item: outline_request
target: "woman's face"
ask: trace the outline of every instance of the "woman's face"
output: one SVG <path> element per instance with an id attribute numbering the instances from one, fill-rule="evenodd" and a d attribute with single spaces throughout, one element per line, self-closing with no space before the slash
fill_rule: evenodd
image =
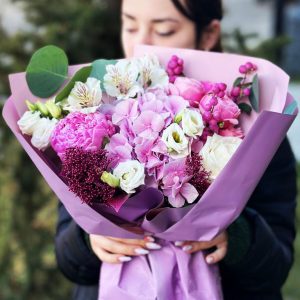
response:
<path id="1" fill-rule="evenodd" d="M 179 12 L 173 4 L 171 0 L 122 0 L 122 41 L 125 57 L 131 57 L 133 54 L 134 46 L 138 44 L 144 44 L 162 46 L 181 48 L 196 48 L 196 31 L 195 24 Z"/>

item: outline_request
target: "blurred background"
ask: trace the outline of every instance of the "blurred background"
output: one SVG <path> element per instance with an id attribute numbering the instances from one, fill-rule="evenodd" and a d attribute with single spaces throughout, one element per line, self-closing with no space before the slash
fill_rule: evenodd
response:
<path id="1" fill-rule="evenodd" d="M 59 272 L 55 262 L 53 241 L 55 229 L 57 200 L 25 153 L 20 147 L 0 116 L 0 300 L 70 299 L 71 285 Z M 47 44 L 55 44 L 65 49 L 71 64 L 89 62 L 97 58 L 117 58 L 122 56 L 119 40 L 119 23 L 118 2 L 111 0 L 0 0 L 0 112 L 5 100 L 10 95 L 7 74 L 24 71 L 31 55 L 38 48 Z M 290 91 L 299 102 L 300 96 L 300 1 L 274 0 L 223 0 L 224 6 L 223 35 L 223 45 L 226 51 L 240 53 L 267 58 L 284 68 L 291 77 Z M 300 240 L 299 235 L 296 244 L 295 263 L 284 289 L 284 300 L 300 300 L 299 282 L 300 274 Z M 288 134 L 298 161 L 298 186 L 300 189 L 300 118 L 298 117 Z M 297 226 L 300 231 L 300 222 L 297 218 Z M 298 218 L 300 215 L 300 210 L 298 206 Z"/>

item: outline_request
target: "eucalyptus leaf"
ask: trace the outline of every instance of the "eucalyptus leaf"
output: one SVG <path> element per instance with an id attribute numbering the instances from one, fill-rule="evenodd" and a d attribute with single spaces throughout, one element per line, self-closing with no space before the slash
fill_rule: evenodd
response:
<path id="1" fill-rule="evenodd" d="M 88 66 L 82 68 L 77 71 L 70 81 L 56 97 L 55 100 L 56 103 L 60 102 L 69 96 L 70 93 L 73 88 L 74 88 L 76 81 L 86 82 L 86 81 L 90 74 L 92 69 L 92 66 Z"/>
<path id="2" fill-rule="evenodd" d="M 256 74 L 253 79 L 252 85 L 251 88 L 251 92 L 249 98 L 251 104 L 253 109 L 257 112 L 259 111 L 259 82 L 257 74 Z"/>
<path id="3" fill-rule="evenodd" d="M 47 98 L 53 95 L 62 85 L 67 78 L 68 66 L 68 58 L 63 50 L 53 45 L 49 45 L 42 48 L 36 51 L 31 58 L 26 70 L 26 80 L 29 88 L 32 93 L 36 96 L 43 98 Z"/>
<path id="4" fill-rule="evenodd" d="M 285 108 L 283 113 L 287 115 L 293 115 L 297 109 L 298 106 L 296 101 L 294 100 Z"/>
<path id="5" fill-rule="evenodd" d="M 244 112 L 248 115 L 250 115 L 252 111 L 252 108 L 249 104 L 242 102 L 238 104 L 238 106 L 242 112 Z"/>
<path id="6" fill-rule="evenodd" d="M 244 78 L 243 77 L 239 77 L 234 81 L 233 86 L 236 87 L 240 85 Z"/>
<path id="7" fill-rule="evenodd" d="M 106 68 L 109 65 L 115 65 L 117 62 L 117 60 L 112 60 L 98 59 L 100 60 L 95 60 L 92 64 L 92 70 L 90 76 L 91 77 L 93 77 L 101 81 L 101 88 L 104 89 L 103 83 L 103 79 L 106 73 L 107 73 Z"/>

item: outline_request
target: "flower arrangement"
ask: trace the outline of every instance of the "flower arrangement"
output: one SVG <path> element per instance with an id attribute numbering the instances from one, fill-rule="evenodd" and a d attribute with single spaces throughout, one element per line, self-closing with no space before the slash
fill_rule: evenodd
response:
<path id="1" fill-rule="evenodd" d="M 240 73 L 244 75 L 242 80 L 238 78 L 230 90 L 225 83 L 202 81 L 184 76 L 184 60 L 175 55 L 171 57 L 165 69 L 160 63 L 156 55 L 146 55 L 140 58 L 124 59 L 112 64 L 106 64 L 103 78 L 96 78 L 89 75 L 85 81 L 74 81 L 73 87 L 62 101 L 49 100 L 44 103 L 40 101 L 36 103 L 27 102 L 28 109 L 17 122 L 23 134 L 32 135 L 32 145 L 43 151 L 49 144 L 62 161 L 62 176 L 67 182 L 72 191 L 88 204 L 96 203 L 115 204 L 116 197 L 123 202 L 146 185 L 159 189 L 167 199 L 167 205 L 178 207 L 193 203 L 201 196 L 222 170 L 238 147 L 244 135 L 239 123 L 239 117 L 244 107 L 249 114 L 252 108 L 242 100 L 251 96 L 251 84 L 257 68 L 253 63 L 249 62 L 239 67 Z M 104 95 L 110 98 L 105 102 Z"/>
<path id="2" fill-rule="evenodd" d="M 126 238 L 141 238 L 146 234 L 151 234 L 163 245 L 161 249 L 143 256 L 136 256 L 131 261 L 121 265 L 101 264 L 99 299 L 167 299 L 191 299 L 191 289 L 194 298 L 204 300 L 223 299 L 217 266 L 207 264 L 201 251 L 191 255 L 174 246 L 173 241 L 188 240 L 209 241 L 226 228 L 236 219 L 243 209 L 297 114 L 297 105 L 287 90 L 289 78 L 282 70 L 266 61 L 244 56 L 148 46 L 138 46 L 134 58 L 123 60 L 96 60 L 91 65 L 68 66 L 67 57 L 63 51 L 52 45 L 41 49 L 32 57 L 25 73 L 10 75 L 12 94 L 5 104 L 3 111 L 4 119 L 56 195 L 62 202 L 72 217 L 87 233 Z"/>

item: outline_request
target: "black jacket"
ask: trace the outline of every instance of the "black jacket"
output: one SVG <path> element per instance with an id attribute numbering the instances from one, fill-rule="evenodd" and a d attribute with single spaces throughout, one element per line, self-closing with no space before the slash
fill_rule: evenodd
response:
<path id="1" fill-rule="evenodd" d="M 278 300 L 282 299 L 280 290 L 287 277 L 293 261 L 293 243 L 295 236 L 295 231 L 296 183 L 296 173 L 294 155 L 286 138 L 281 145 L 249 201 L 243 213 L 251 229 L 251 243 L 246 255 L 237 263 L 227 263 L 225 259 L 220 265 L 224 296 L 225 300 Z M 58 266 L 68 279 L 77 284 L 74 293 L 74 300 L 96 300 L 97 296 L 100 262 L 96 256 L 91 252 L 85 240 L 84 233 L 74 222 L 64 207 L 60 203 L 57 231 L 55 243 Z M 228 255 L 230 255 L 230 243 L 229 245 Z"/>

